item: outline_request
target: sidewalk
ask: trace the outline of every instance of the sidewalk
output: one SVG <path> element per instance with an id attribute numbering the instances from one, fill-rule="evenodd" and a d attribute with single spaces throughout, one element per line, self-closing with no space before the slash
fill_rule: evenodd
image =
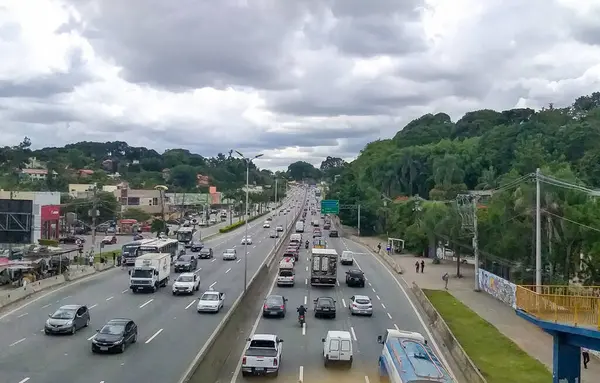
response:
<path id="1" fill-rule="evenodd" d="M 392 255 L 393 259 L 403 268 L 404 272 L 402 276 L 410 286 L 414 280 L 422 288 L 444 290 L 444 282 L 441 277 L 447 272 L 450 276 L 448 290 L 451 294 L 495 327 L 530 355 L 543 363 L 552 371 L 553 353 L 553 341 L 552 337 L 533 324 L 517 316 L 512 308 L 484 292 L 474 292 L 474 266 L 461 263 L 461 273 L 464 278 L 456 278 L 456 263 L 445 261 L 435 266 L 430 259 L 408 255 Z M 586 370 L 582 368 L 582 383 L 595 383 L 600 381 L 600 361 L 593 356 Z M 350 238 L 367 246 L 376 252 L 378 243 L 386 244 L 380 239 L 375 237 L 364 237 L 358 238 L 351 236 Z M 425 259 L 424 274 L 416 273 L 414 263 Z"/>

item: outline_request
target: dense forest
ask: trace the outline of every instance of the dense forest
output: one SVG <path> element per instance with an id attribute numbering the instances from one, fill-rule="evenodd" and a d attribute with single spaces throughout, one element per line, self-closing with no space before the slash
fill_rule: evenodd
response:
<path id="1" fill-rule="evenodd" d="M 407 249 L 417 253 L 428 252 L 434 258 L 436 243 L 445 243 L 457 254 L 472 254 L 470 227 L 476 212 L 480 250 L 487 269 L 521 283 L 530 282 L 534 279 L 536 195 L 536 169 L 540 169 L 540 209 L 542 228 L 542 247 L 544 283 L 561 283 L 576 277 L 587 283 L 600 282 L 600 203 L 593 187 L 600 187 L 600 92 L 577 99 L 569 108 L 556 108 L 552 105 L 539 111 L 528 109 L 514 109 L 501 112 L 481 110 L 468 113 L 455 123 L 444 113 L 425 115 L 411 122 L 392 138 L 369 143 L 356 160 L 344 167 L 336 181 L 331 184 L 327 198 L 340 200 L 340 204 L 361 204 L 361 232 L 365 234 L 380 234 L 405 239 Z M 343 223 L 356 226 L 357 210 L 342 210 L 339 215 Z M 483 191 L 474 204 L 467 195 L 470 190 Z"/>

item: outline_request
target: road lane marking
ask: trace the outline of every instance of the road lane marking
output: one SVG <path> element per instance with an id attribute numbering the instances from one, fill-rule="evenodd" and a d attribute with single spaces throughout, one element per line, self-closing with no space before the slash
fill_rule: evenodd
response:
<path id="1" fill-rule="evenodd" d="M 22 314 L 18 316 L 17 317 L 17 318 L 21 318 L 29 314 L 27 312 Z"/>
<path id="2" fill-rule="evenodd" d="M 299 383 L 303 383 L 304 373 L 304 368 L 305 367 L 301 366 L 299 368 Z"/>
<path id="3" fill-rule="evenodd" d="M 154 299 L 151 299 L 141 305 L 140 304 L 139 308 L 142 308 L 151 303 Z"/>
<path id="4" fill-rule="evenodd" d="M 307 296 L 304 296 L 304 305 L 308 304 L 307 303 Z"/>
<path id="5" fill-rule="evenodd" d="M 365 378 L 365 383 L 370 383 L 370 381 L 368 377 L 368 376 L 363 377 Z"/>
<path id="6" fill-rule="evenodd" d="M 9 345 L 11 347 L 16 345 L 26 340 L 26 338 L 22 338 L 22 339 L 16 341 Z"/>
<path id="7" fill-rule="evenodd" d="M 302 326 L 302 334 L 303 336 L 306 335 L 306 323 L 303 323 Z"/>
<path id="8" fill-rule="evenodd" d="M 18 382 L 19 383 L 25 383 L 29 381 L 30 379 L 30 377 L 27 377 Z"/>
<path id="9" fill-rule="evenodd" d="M 375 294 L 376 292 L 376 291 L 373 287 L 372 290 Z"/>
<path id="10" fill-rule="evenodd" d="M 237 263 L 241 262 L 241 259 L 239 259 L 235 262 Z"/>
<path id="11" fill-rule="evenodd" d="M 50 306 L 51 306 L 51 304 L 47 304 L 45 305 L 40 308 L 44 309 Z"/>
<path id="12" fill-rule="evenodd" d="M 305 285 L 309 284 L 308 283 L 308 279 L 306 277 L 305 279 Z"/>
<path id="13" fill-rule="evenodd" d="M 371 288 L 372 286 L 372 285 L 369 281 L 368 284 Z"/>
<path id="14" fill-rule="evenodd" d="M 390 313 L 387 313 L 387 314 L 390 320 L 391 318 L 392 320 L 392 315 L 391 317 Z"/>
<path id="15" fill-rule="evenodd" d="M 357 341 L 357 339 L 354 328 L 352 327 L 350 327 L 351 333 L 354 341 Z"/>
<path id="16" fill-rule="evenodd" d="M 345 309 L 347 306 L 345 300 L 342 298 L 342 303 Z"/>
<path id="17" fill-rule="evenodd" d="M 185 308 L 186 310 L 193 305 L 196 301 L 197 300 L 194 300 L 188 304 Z"/>
<path id="18" fill-rule="evenodd" d="M 145 344 L 148 344 L 149 343 L 160 334 L 163 330 L 162 328 L 160 329 L 145 342 Z"/>
<path id="19" fill-rule="evenodd" d="M 400 331 L 399 327 L 395 324 L 394 325 L 395 329 L 398 331 Z"/>
<path id="20" fill-rule="evenodd" d="M 61 299 L 64 300 L 68 299 L 72 297 L 70 294 L 69 296 L 67 296 Z"/>
<path id="21" fill-rule="evenodd" d="M 213 258 L 211 262 L 211 263 L 216 261 L 217 260 Z"/>
<path id="22" fill-rule="evenodd" d="M 96 336 L 96 334 L 93 335 L 87 339 L 89 341 L 95 338 Z"/>
<path id="23" fill-rule="evenodd" d="M 218 282 L 216 281 L 210 285 L 209 288 L 213 288 L 213 286 Z"/>
<path id="24" fill-rule="evenodd" d="M 230 268 L 226 270 L 225 274 L 229 273 L 231 270 L 231 268 Z"/>
<path id="25" fill-rule="evenodd" d="M 94 304 L 94 305 L 88 307 L 88 309 L 91 309 L 97 306 L 98 306 L 98 304 Z"/>
<path id="26" fill-rule="evenodd" d="M 305 267 L 307 268 L 305 268 L 308 273 L 308 266 Z"/>
<path id="27" fill-rule="evenodd" d="M 121 292 L 123 294 L 128 292 L 129 290 L 130 289 L 126 289 Z"/>
<path id="28" fill-rule="evenodd" d="M 382 303 L 381 302 L 381 306 L 385 309 L 386 309 L 385 305 Z"/>
<path id="29" fill-rule="evenodd" d="M 106 298 L 106 301 L 109 301 L 115 297 L 113 296 L 109 296 L 111 297 Z"/>
<path id="30" fill-rule="evenodd" d="M 378 300 L 380 300 L 382 299 L 377 295 L 376 296 Z"/>
<path id="31" fill-rule="evenodd" d="M 340 285 L 339 280 L 336 280 L 336 283 L 339 288 Z"/>

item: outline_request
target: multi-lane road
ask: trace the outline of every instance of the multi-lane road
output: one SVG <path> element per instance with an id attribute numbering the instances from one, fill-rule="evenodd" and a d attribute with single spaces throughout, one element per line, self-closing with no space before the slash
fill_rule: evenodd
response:
<path id="1" fill-rule="evenodd" d="M 215 255 L 214 259 L 200 260 L 197 272 L 201 279 L 201 289 L 195 296 L 172 296 L 170 286 L 153 294 L 132 294 L 128 287 L 128 275 L 125 270 L 115 269 L 36 297 L 20 307 L 0 314 L 0 382 L 5 383 L 49 383 L 64 382 L 93 383 L 154 382 L 177 383 L 180 378 L 243 289 L 244 256 L 244 246 L 239 244 L 245 232 L 243 227 L 235 231 L 206 241 L 205 245 L 213 248 Z M 95 333 L 105 322 L 116 317 L 124 317 L 132 319 L 138 324 L 139 332 L 138 342 L 127 349 L 124 354 L 110 355 L 91 354 L 91 340 Z M 42 329 L 47 316 L 61 306 L 68 304 L 86 304 L 90 309 L 92 325 L 71 336 L 45 336 Z M 263 220 L 256 220 L 249 225 L 249 233 L 254 243 L 248 246 L 248 281 L 277 243 L 269 237 L 269 232 L 279 225 L 291 224 L 293 220 L 288 218 L 293 211 L 287 215 L 274 214 L 272 229 L 263 229 Z M 195 309 L 198 296 L 210 286 L 226 295 L 225 308 L 216 314 L 198 314 Z M 224 261 L 221 257 L 223 250 L 233 247 L 238 251 L 238 261 Z M 303 193 L 295 192 L 298 199 L 304 198 Z M 295 206 L 288 201 L 284 205 Z M 171 282 L 177 277 L 172 274 Z"/>
<path id="2" fill-rule="evenodd" d="M 253 318 L 249 320 L 255 320 L 253 331 L 257 333 L 275 334 L 284 340 L 282 361 L 277 382 L 357 382 L 366 383 L 379 381 L 377 366 L 382 347 L 377 341 L 377 335 L 383 335 L 386 329 L 391 328 L 419 332 L 431 341 L 431 337 L 418 311 L 405 293 L 405 288 L 378 258 L 360 245 L 342 238 L 328 238 L 328 248 L 335 248 L 340 256 L 343 251 L 348 250 L 356 253 L 354 266 L 338 266 L 338 285 L 333 289 L 310 287 L 309 259 L 310 253 L 302 247 L 300 261 L 296 263 L 296 285 L 292 287 L 278 287 L 273 283 L 272 290 L 266 295 L 275 294 L 282 295 L 288 299 L 287 314 L 285 318 Z M 321 340 L 329 330 L 342 330 L 350 332 L 353 340 L 354 354 L 353 364 L 350 370 L 331 367 L 325 368 L 323 361 L 323 344 Z M 314 317 L 313 300 L 321 296 L 332 296 L 337 302 L 337 315 L 335 319 L 318 319 Z M 374 313 L 372 317 L 351 316 L 348 305 L 350 298 L 355 295 L 368 295 L 373 303 Z M 360 268 L 365 274 L 367 281 L 365 288 L 347 287 L 345 283 L 345 272 L 351 268 Z M 298 324 L 296 308 L 302 304 L 309 308 L 304 329 Z M 235 371 L 231 383 L 243 382 L 239 361 L 237 366 L 227 366 L 225 371 Z M 311 237 L 312 228 L 305 232 L 304 236 Z"/>

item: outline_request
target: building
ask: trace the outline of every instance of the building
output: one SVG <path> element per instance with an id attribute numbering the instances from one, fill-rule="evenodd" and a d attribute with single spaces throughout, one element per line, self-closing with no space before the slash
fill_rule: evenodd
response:
<path id="1" fill-rule="evenodd" d="M 245 193 L 247 189 L 249 194 L 258 194 L 263 193 L 264 190 L 262 186 L 255 186 L 252 185 L 247 188 L 245 187 L 246 186 L 242 187 L 242 191 Z"/>
<path id="2" fill-rule="evenodd" d="M 197 187 L 205 187 L 210 185 L 210 182 L 209 177 L 201 174 L 197 174 L 196 177 L 197 183 Z"/>
<path id="3" fill-rule="evenodd" d="M 0 243 L 24 244 L 33 243 L 37 243 L 40 238 L 57 238 L 60 234 L 60 230 L 58 222 L 60 215 L 60 192 L 33 192 L 11 191 L 0 191 Z"/>
<path id="4" fill-rule="evenodd" d="M 37 181 L 44 180 L 47 178 L 48 174 L 48 170 L 44 169 L 36 169 L 26 168 L 21 170 L 21 177 L 26 178 L 33 181 Z M 57 175 L 58 174 L 54 171 L 53 170 L 53 175 Z"/>

